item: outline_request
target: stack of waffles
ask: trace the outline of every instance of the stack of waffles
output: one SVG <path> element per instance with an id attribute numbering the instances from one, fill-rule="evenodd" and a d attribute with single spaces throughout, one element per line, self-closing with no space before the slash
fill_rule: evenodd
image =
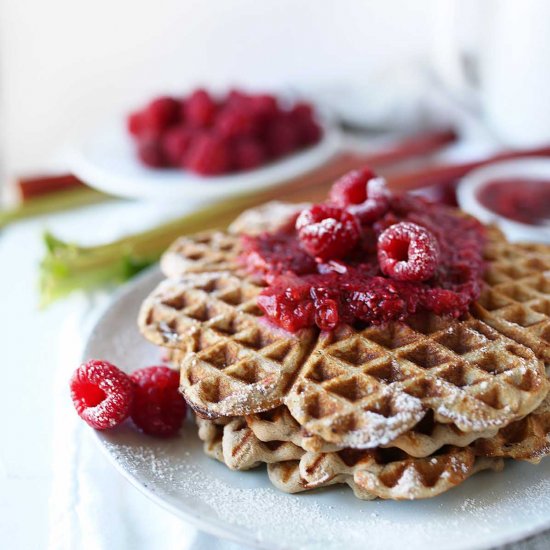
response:
<path id="1" fill-rule="evenodd" d="M 343 325 L 328 334 L 311 328 L 291 335 L 265 322 L 255 300 L 263 284 L 242 271 L 239 264 L 240 239 L 232 233 L 215 232 L 180 238 L 164 255 L 161 265 L 166 278 L 143 303 L 139 319 L 140 330 L 149 341 L 169 350 L 170 359 L 181 369 L 181 391 L 196 414 L 199 434 L 207 454 L 235 470 L 245 470 L 265 464 L 272 484 L 286 492 L 298 492 L 340 483 L 348 484 L 360 499 L 415 499 L 435 496 L 457 485 L 481 469 L 501 470 L 505 458 L 537 462 L 550 452 L 550 399 L 546 368 L 550 363 L 550 246 L 509 244 L 498 231 L 490 231 L 485 254 L 488 266 L 481 297 L 461 319 L 448 319 L 425 313 L 405 321 L 361 328 Z"/>

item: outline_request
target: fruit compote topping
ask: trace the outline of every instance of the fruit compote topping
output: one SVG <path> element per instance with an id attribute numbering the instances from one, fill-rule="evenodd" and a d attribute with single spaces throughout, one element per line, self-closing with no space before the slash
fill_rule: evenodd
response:
<path id="1" fill-rule="evenodd" d="M 272 322 L 289 331 L 317 325 L 321 330 L 332 330 L 340 323 L 378 323 L 404 319 L 420 310 L 453 317 L 460 316 L 479 295 L 484 265 L 482 254 L 484 243 L 484 228 L 478 221 L 455 210 L 414 196 L 391 194 L 384 181 L 366 168 L 348 173 L 333 185 L 326 203 L 314 205 L 305 209 L 286 226 L 273 233 L 243 237 L 243 260 L 249 272 L 262 277 L 268 285 L 258 298 L 258 304 Z"/>

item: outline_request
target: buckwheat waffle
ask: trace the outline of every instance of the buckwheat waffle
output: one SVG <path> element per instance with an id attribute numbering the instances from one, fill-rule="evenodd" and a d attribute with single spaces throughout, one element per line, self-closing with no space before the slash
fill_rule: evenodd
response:
<path id="1" fill-rule="evenodd" d="M 341 447 L 366 448 L 385 446 L 414 427 L 431 410 L 437 423 L 453 424 L 464 433 L 478 432 L 502 427 L 534 410 L 545 397 L 548 387 L 543 365 L 530 350 L 503 336 L 482 322 L 469 316 L 462 320 L 448 320 L 426 315 L 420 323 L 418 317 L 406 323 L 394 323 L 358 330 L 345 326 L 321 335 L 315 349 L 301 370 L 285 401 L 292 415 L 305 430 Z"/>
<path id="2" fill-rule="evenodd" d="M 163 255 L 160 263 L 162 272 L 169 278 L 176 278 L 188 273 L 224 271 L 233 271 L 238 268 L 237 259 L 240 249 L 239 239 L 232 235 L 220 231 L 199 233 L 191 236 L 183 236 L 177 239 L 166 251 Z"/>
<path id="3" fill-rule="evenodd" d="M 484 277 L 486 284 L 478 301 L 472 307 L 474 314 L 500 332 L 512 339 L 532 349 L 546 364 L 550 364 L 550 246 L 538 244 L 510 244 L 503 239 L 491 238 L 485 251 L 488 267 Z"/>
<path id="4" fill-rule="evenodd" d="M 199 427 L 199 436 L 204 443 L 204 449 L 207 455 L 224 462 L 232 470 L 247 470 L 258 466 L 263 463 L 269 464 L 284 461 L 300 459 L 304 454 L 304 450 L 288 441 L 277 441 L 263 442 L 256 438 L 246 423 L 243 417 L 238 417 L 222 424 L 198 418 L 197 423 Z"/>
<path id="5" fill-rule="evenodd" d="M 476 457 L 471 448 L 447 447 L 436 455 L 421 459 L 414 459 L 400 451 L 371 450 L 367 451 L 345 450 L 329 453 L 309 453 L 288 442 L 274 442 L 269 446 L 259 440 L 241 419 L 233 419 L 226 423 L 198 419 L 199 435 L 204 442 L 205 453 L 227 465 L 232 469 L 246 470 L 267 462 L 269 478 L 276 487 L 284 491 L 294 493 L 340 483 L 348 483 L 358 498 L 369 500 L 374 498 L 395 499 L 416 499 L 433 497 L 457 485 L 476 472 L 486 468 L 502 469 L 502 460 Z"/>
<path id="6" fill-rule="evenodd" d="M 443 424 L 435 422 L 432 414 L 427 414 L 421 421 L 408 431 L 382 447 L 400 449 L 412 457 L 419 458 L 429 456 L 445 445 L 464 447 L 481 438 L 490 438 L 496 435 L 499 430 L 494 428 L 480 432 L 463 433 L 451 424 Z M 310 434 L 300 426 L 290 413 L 286 406 L 281 406 L 266 412 L 246 416 L 246 422 L 259 440 L 266 442 L 275 440 L 290 441 L 309 452 L 331 452 L 341 450 L 341 446 L 327 442 L 318 436 Z"/>
<path id="7" fill-rule="evenodd" d="M 512 458 L 537 463 L 543 458 L 550 455 L 550 396 L 547 396 L 541 405 L 534 411 L 522 419 L 503 428 L 492 438 L 476 440 L 473 446 L 474 452 L 480 456 Z"/>
<path id="8" fill-rule="evenodd" d="M 161 269 L 167 278 L 177 278 L 187 273 L 194 272 L 227 271 L 234 271 L 240 268 L 236 260 L 240 251 L 240 244 L 237 235 L 244 233 L 252 235 L 267 231 L 274 231 L 287 224 L 292 217 L 304 208 L 308 207 L 311 203 L 286 203 L 278 201 L 272 201 L 263 205 L 245 211 L 232 222 L 228 229 L 228 233 L 217 231 L 200 233 L 190 236 L 183 236 L 177 239 L 161 257 Z"/>
<path id="9" fill-rule="evenodd" d="M 182 280 L 163 283 L 145 304 L 140 317 L 140 325 L 145 335 L 157 344 L 175 346 L 193 353 L 182 361 L 182 389 L 191 406 L 204 416 L 235 416 L 268 410 L 285 401 L 298 421 L 310 433 L 338 446 L 367 447 L 385 445 L 408 431 L 432 410 L 437 422 L 452 424 L 463 433 L 493 431 L 525 415 L 536 407 L 544 397 L 547 387 L 541 365 L 530 350 L 508 339 L 482 322 L 470 317 L 460 321 L 446 321 L 433 315 L 411 320 L 408 324 L 398 323 L 356 331 L 348 327 L 321 337 L 290 391 L 289 386 L 305 359 L 313 334 L 291 336 L 265 325 L 257 318 L 261 313 L 254 299 L 263 287 L 236 272 L 187 274 Z M 197 239 L 204 248 L 202 257 L 194 260 L 197 271 L 211 265 L 206 236 Z M 267 371 L 263 366 L 267 348 L 271 354 L 272 345 L 278 349 Z M 282 368 L 276 363 L 283 355 L 286 361 Z M 218 242 L 222 238 L 212 235 L 211 242 Z M 219 262 L 219 249 L 212 251 Z M 237 248 L 227 254 L 228 262 Z M 286 349 L 297 352 L 284 355 Z"/>
<path id="10" fill-rule="evenodd" d="M 256 304 L 256 296 L 262 287 L 226 272 L 189 274 L 178 280 L 165 280 L 144 303 L 140 313 L 139 324 L 144 335 L 158 345 L 181 348 L 184 358 L 181 364 L 181 386 L 187 401 L 196 412 L 205 417 L 238 416 L 272 408 L 280 404 L 283 396 L 292 382 L 297 369 L 304 361 L 311 348 L 315 334 L 313 330 L 307 330 L 291 335 L 258 319 L 263 314 Z"/>

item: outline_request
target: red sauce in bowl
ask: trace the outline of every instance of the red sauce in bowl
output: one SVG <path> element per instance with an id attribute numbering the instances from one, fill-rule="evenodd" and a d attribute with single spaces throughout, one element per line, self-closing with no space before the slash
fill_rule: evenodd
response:
<path id="1" fill-rule="evenodd" d="M 531 225 L 541 225 L 550 223 L 550 180 L 519 178 L 505 178 L 491 181 L 477 191 L 477 198 L 483 206 L 499 215 L 520 223 Z"/>

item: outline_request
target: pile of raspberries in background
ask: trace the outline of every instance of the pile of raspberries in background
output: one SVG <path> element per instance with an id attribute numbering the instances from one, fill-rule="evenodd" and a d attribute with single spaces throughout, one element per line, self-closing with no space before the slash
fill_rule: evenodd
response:
<path id="1" fill-rule="evenodd" d="M 137 154 L 142 163 L 149 167 L 160 168 L 176 167 L 206 176 L 214 176 L 254 169 L 313 145 L 320 141 L 323 131 L 316 121 L 314 111 L 310 103 L 302 102 L 284 106 L 275 96 L 266 94 L 247 94 L 238 90 L 231 91 L 223 98 L 215 97 L 203 89 L 199 89 L 182 99 L 165 96 L 153 99 L 144 108 L 128 115 L 127 128 L 135 143 Z"/>

